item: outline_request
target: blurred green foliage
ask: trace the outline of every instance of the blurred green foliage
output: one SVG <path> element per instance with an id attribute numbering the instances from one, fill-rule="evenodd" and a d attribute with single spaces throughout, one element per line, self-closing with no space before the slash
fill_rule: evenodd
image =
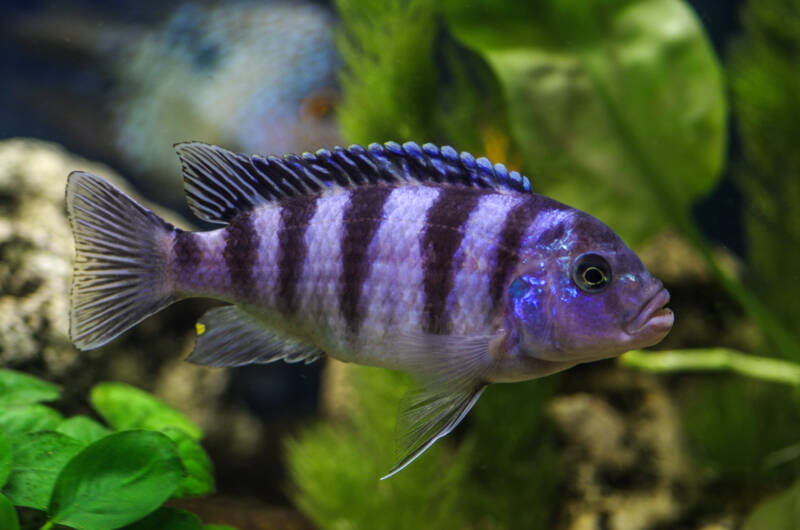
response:
<path id="1" fill-rule="evenodd" d="M 353 403 L 348 403 L 346 409 L 347 418 L 340 424 L 321 423 L 288 444 L 288 460 L 293 480 L 296 485 L 295 502 L 321 528 L 340 528 L 413 529 L 423 527 L 449 529 L 463 528 L 467 516 L 454 509 L 468 468 L 466 459 L 455 460 L 438 445 L 419 458 L 419 463 L 389 480 L 377 481 L 396 463 L 391 444 L 395 433 L 395 418 L 400 400 L 409 387 L 409 379 L 401 373 L 357 366 L 348 373 L 348 385 L 355 389 Z"/>
<path id="2" fill-rule="evenodd" d="M 770 466 L 764 465 L 772 454 L 798 441 L 798 426 L 800 422 L 800 409 L 793 395 L 795 389 L 791 387 L 764 384 L 756 380 L 722 376 L 718 376 L 702 384 L 688 386 L 678 397 L 689 441 L 699 470 L 710 474 L 710 479 L 721 478 L 729 483 L 738 483 L 742 487 L 757 491 L 791 481 L 792 473 L 800 470 L 797 466 Z"/>
<path id="3" fill-rule="evenodd" d="M 38 402 L 57 400 L 60 393 L 58 387 L 28 375 L 0 369 L 0 526 L 4 530 L 19 529 L 16 505 L 46 512 L 43 530 L 55 525 L 91 530 L 118 528 L 136 522 L 131 528 L 144 529 L 178 528 L 201 530 L 205 528 L 196 516 L 179 510 L 159 508 L 167 499 L 209 494 L 215 490 L 211 461 L 198 441 L 203 435 L 198 427 L 175 410 L 146 393 L 124 384 L 102 383 L 93 388 L 91 394 L 92 407 L 109 423 L 112 429 L 86 416 L 76 416 L 66 419 L 55 410 Z"/>
<path id="4" fill-rule="evenodd" d="M 796 144 L 800 134 L 800 106 L 797 102 L 800 86 L 800 0 L 767 0 L 749 3 L 743 12 L 744 36 L 731 50 L 729 73 L 735 110 L 744 152 L 744 161 L 736 171 L 737 180 L 746 202 L 745 214 L 750 272 L 749 279 L 770 309 L 785 325 L 797 333 L 797 324 L 800 320 L 800 152 Z M 800 351 L 795 351 L 792 357 L 800 362 Z"/>
<path id="5" fill-rule="evenodd" d="M 390 0 L 378 2 L 366 2 L 362 0 L 340 0 L 336 3 L 344 28 L 336 40 L 345 64 L 341 78 L 343 92 L 338 117 L 346 141 L 366 144 L 377 141 L 457 142 L 463 149 L 478 151 L 501 134 L 498 156 L 504 156 L 507 150 L 502 148 L 508 125 L 501 89 L 495 76 L 483 57 L 457 41 L 443 22 L 434 2 L 427 0 Z"/>
<path id="6" fill-rule="evenodd" d="M 397 462 L 399 455 L 390 448 L 395 436 L 395 420 L 403 397 L 413 386 L 407 376 L 394 371 L 347 365 L 346 395 L 353 397 L 344 404 L 345 418 L 336 423 L 321 422 L 287 443 L 287 457 L 293 481 L 295 503 L 321 528 L 415 529 L 420 528 L 455 529 L 465 528 L 547 528 L 552 516 L 552 497 L 559 484 L 559 471 L 549 428 L 543 416 L 542 399 L 552 392 L 553 379 L 530 385 L 502 385 L 488 389 L 468 420 L 473 427 L 457 445 L 454 440 L 463 429 L 458 430 L 455 436 L 437 444 L 402 472 L 384 481 L 377 480 Z"/>

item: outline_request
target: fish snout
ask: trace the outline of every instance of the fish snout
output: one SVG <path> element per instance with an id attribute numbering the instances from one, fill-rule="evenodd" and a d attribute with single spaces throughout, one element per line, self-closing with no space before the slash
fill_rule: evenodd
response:
<path id="1" fill-rule="evenodd" d="M 634 318 L 625 329 L 626 333 L 632 336 L 647 335 L 651 335 L 654 337 L 659 337 L 654 343 L 660 341 L 672 327 L 674 323 L 674 314 L 672 310 L 666 306 L 670 300 L 670 295 L 666 288 L 660 285 L 659 288 L 653 296 L 647 301 Z"/>

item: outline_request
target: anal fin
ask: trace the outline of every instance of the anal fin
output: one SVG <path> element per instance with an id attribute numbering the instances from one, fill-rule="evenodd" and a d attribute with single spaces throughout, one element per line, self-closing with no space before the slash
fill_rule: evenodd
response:
<path id="1" fill-rule="evenodd" d="M 197 323 L 197 335 L 195 349 L 186 360 L 193 363 L 218 367 L 238 366 L 255 363 L 266 363 L 282 360 L 290 363 L 303 361 L 308 364 L 326 355 L 315 346 L 279 337 L 267 328 L 254 317 L 236 306 L 229 305 L 215 308 L 206 312 Z"/>
<path id="2" fill-rule="evenodd" d="M 406 454 L 381 480 L 387 479 L 402 470 L 440 439 L 448 434 L 461 422 L 478 400 L 486 386 L 484 383 L 464 388 L 450 388 L 424 392 L 411 396 L 399 419 L 398 428 Z"/>

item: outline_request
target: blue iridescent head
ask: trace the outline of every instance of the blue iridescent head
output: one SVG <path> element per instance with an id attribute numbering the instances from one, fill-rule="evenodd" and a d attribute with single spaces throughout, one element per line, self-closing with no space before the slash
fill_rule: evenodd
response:
<path id="1" fill-rule="evenodd" d="M 649 346 L 660 342 L 673 326 L 674 314 L 666 307 L 670 296 L 660 281 L 651 275 L 634 252 L 610 228 L 590 215 L 542 197 L 537 198 L 544 203 L 535 222 L 527 232 L 522 247 L 522 260 L 513 275 L 508 288 L 505 319 L 512 345 L 519 355 L 544 361 L 575 364 L 615 356 L 631 349 Z"/>

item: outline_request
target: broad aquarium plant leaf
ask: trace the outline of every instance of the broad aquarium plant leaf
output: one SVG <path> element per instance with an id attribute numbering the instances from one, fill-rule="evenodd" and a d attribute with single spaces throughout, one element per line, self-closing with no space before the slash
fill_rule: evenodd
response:
<path id="1" fill-rule="evenodd" d="M 90 398 L 91 404 L 104 420 L 117 430 L 132 429 L 140 429 L 159 430 L 169 427 L 177 427 L 196 439 L 200 439 L 202 435 L 201 429 L 178 411 L 149 394 L 130 385 L 122 383 L 100 383 L 91 389 Z"/>
<path id="2" fill-rule="evenodd" d="M 56 427 L 56 431 L 67 435 L 82 442 L 86 445 L 90 444 L 112 433 L 112 431 L 96 421 L 86 416 L 78 415 L 67 419 L 62 422 Z"/>
<path id="3" fill-rule="evenodd" d="M 125 530 L 160 530 L 164 529 L 173 530 L 202 530 L 204 527 L 200 519 L 194 513 L 179 509 L 166 507 L 162 507 L 142 519 L 124 527 Z"/>
<path id="4" fill-rule="evenodd" d="M 176 491 L 184 475 L 184 470 L 174 443 L 164 434 L 147 431 L 127 431 L 113 434 L 101 439 L 84 449 L 69 462 L 58 476 L 48 508 L 51 523 L 62 524 L 79 528 L 90 528 L 98 530 L 117 528 L 137 520 L 155 510 Z"/>
<path id="5" fill-rule="evenodd" d="M 13 406 L 0 408 L 0 431 L 3 431 L 10 435 L 38 431 L 55 429 L 63 420 L 63 416 L 57 411 L 44 405 L 38 404 L 24 406 Z"/>
<path id="6" fill-rule="evenodd" d="M 13 461 L 10 474 L 2 492 L 16 505 L 45 510 L 48 505 L 53 488 L 59 473 L 73 456 L 80 452 L 85 445 L 81 442 L 63 434 L 50 431 L 43 431 L 18 435 L 12 438 L 13 450 Z"/>
<path id="7" fill-rule="evenodd" d="M 182 480 L 177 491 L 172 495 L 177 498 L 207 495 L 213 493 L 215 489 L 214 483 L 213 464 L 198 440 L 177 427 L 167 427 L 161 431 L 175 443 L 182 462 L 187 474 Z"/>
<path id="8" fill-rule="evenodd" d="M 37 401 L 58 397 L 56 387 L 27 375 L 4 370 L 2 378 L 6 385 L 9 406 L 0 411 L 0 499 L 8 502 L 12 512 L 6 513 L 0 505 L 0 529 L 13 528 L 10 514 L 16 515 L 14 505 L 50 512 L 51 517 L 42 528 L 59 525 L 90 529 L 116 528 L 143 518 L 170 497 L 187 497 L 212 493 L 215 489 L 212 463 L 198 440 L 203 433 L 192 422 L 151 395 L 127 385 L 107 383 L 96 386 L 92 397 L 95 408 L 117 428 L 128 429 L 138 426 L 150 429 L 115 432 L 94 419 L 80 415 L 64 419 L 61 414 Z M 204 528 L 197 517 L 179 510 L 165 509 L 142 523 L 154 528 Z"/>
<path id="9" fill-rule="evenodd" d="M 446 2 L 447 19 L 457 37 L 483 53 L 503 83 L 513 135 L 524 157 L 525 167 L 538 190 L 602 218 L 629 243 L 636 244 L 686 213 L 692 202 L 707 193 L 717 181 L 724 155 L 726 112 L 722 71 L 696 16 L 684 2 L 676 0 L 584 0 L 573 2 L 491 2 L 487 0 L 466 4 L 454 1 Z"/>
<path id="10" fill-rule="evenodd" d="M 0 369 L 0 409 L 11 406 L 16 406 L 29 405 L 41 402 L 56 400 L 60 394 L 58 386 L 35 377 L 22 373 L 14 371 Z"/>

